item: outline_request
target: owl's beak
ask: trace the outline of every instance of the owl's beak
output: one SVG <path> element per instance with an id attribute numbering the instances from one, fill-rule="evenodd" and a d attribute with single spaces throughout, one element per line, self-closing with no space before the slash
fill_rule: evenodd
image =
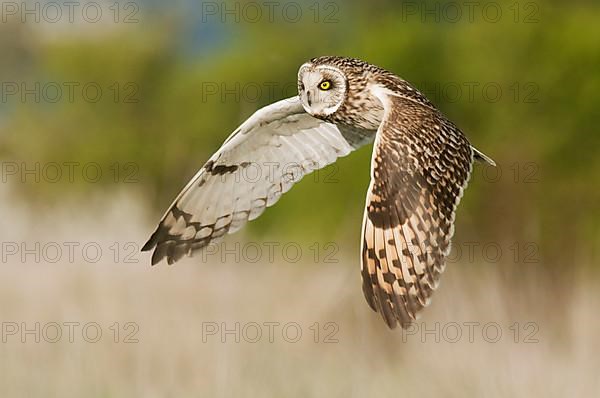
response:
<path id="1" fill-rule="evenodd" d="M 307 88 L 306 92 L 307 100 L 308 105 L 311 106 L 312 104 L 311 93 Z"/>

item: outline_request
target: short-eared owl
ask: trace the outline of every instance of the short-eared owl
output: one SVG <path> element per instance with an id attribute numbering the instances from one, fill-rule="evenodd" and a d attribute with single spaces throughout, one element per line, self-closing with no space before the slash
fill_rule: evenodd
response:
<path id="1" fill-rule="evenodd" d="M 434 107 L 428 99 L 404 80 L 383 69 L 360 60 L 325 55 L 311 60 L 300 67 L 298 75 L 298 96 L 279 101 L 257 111 L 228 137 L 222 146 L 197 173 L 177 197 L 144 247 L 144 251 L 154 249 L 152 265 L 166 257 L 169 264 L 204 247 L 225 235 L 237 231 L 249 220 L 255 219 L 306 174 L 330 164 L 361 146 L 374 141 L 371 168 L 371 179 L 367 194 L 362 228 L 361 261 L 363 291 L 370 308 L 379 312 L 389 327 L 405 326 L 415 319 L 417 312 L 427 304 L 438 283 L 450 246 L 456 209 L 470 175 L 474 158 L 494 165 L 492 160 L 473 148 L 460 130 Z M 240 178 L 245 169 L 251 166 L 258 178 Z"/>

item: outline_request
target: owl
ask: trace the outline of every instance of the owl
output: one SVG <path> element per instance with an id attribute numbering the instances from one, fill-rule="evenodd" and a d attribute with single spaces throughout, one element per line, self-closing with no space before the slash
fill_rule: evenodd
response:
<path id="1" fill-rule="evenodd" d="M 454 230 L 455 211 L 469 179 L 474 159 L 495 165 L 491 159 L 473 147 L 462 132 L 439 111 L 426 97 L 404 80 L 389 71 L 357 59 L 324 55 L 304 63 L 298 72 L 298 96 L 279 101 L 260 109 L 238 127 L 176 197 L 142 250 L 154 250 L 151 261 L 153 265 L 165 258 L 170 265 L 185 255 L 189 256 L 226 235 L 237 231 L 249 220 L 256 219 L 306 174 L 326 166 L 364 145 L 373 142 L 370 183 L 368 188 L 362 225 L 361 252 L 362 289 L 369 306 L 380 314 L 389 328 L 408 326 L 428 303 L 444 269 Z"/>

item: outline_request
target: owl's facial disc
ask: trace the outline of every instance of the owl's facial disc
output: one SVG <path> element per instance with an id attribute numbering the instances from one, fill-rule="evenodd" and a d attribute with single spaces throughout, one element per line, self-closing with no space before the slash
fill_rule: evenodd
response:
<path id="1" fill-rule="evenodd" d="M 310 64 L 303 64 L 299 71 L 298 80 L 298 85 L 299 95 L 303 106 L 307 113 L 317 117 L 325 117 L 335 113 L 344 101 L 346 96 L 347 87 L 346 78 L 340 70 L 334 67 L 323 65 L 315 67 Z"/>

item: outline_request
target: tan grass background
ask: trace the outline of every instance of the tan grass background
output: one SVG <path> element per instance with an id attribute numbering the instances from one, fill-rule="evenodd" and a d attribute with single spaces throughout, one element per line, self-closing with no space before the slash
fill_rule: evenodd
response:
<path id="1" fill-rule="evenodd" d="M 86 205 L 70 203 L 36 214 L 3 190 L 0 214 L 6 225 L 2 230 L 1 242 L 97 242 L 104 251 L 98 263 L 82 261 L 36 262 L 31 255 L 24 261 L 14 255 L 0 267 L 0 305 L 3 328 L 12 322 L 32 328 L 38 321 L 42 327 L 51 322 L 97 322 L 104 335 L 97 343 L 86 342 L 77 328 L 71 344 L 64 333 L 59 342 L 35 341 L 35 335 L 4 335 L 0 348 L 0 397 L 283 397 L 360 396 L 529 397 L 597 396 L 599 390 L 600 349 L 598 345 L 600 296 L 598 278 L 590 274 L 572 275 L 563 286 L 545 277 L 543 263 L 524 270 L 509 264 L 451 264 L 432 303 L 418 324 L 420 331 L 413 335 L 387 330 L 378 315 L 369 309 L 361 294 L 358 259 L 351 248 L 340 252 L 338 264 L 246 262 L 220 262 L 216 257 L 204 265 L 191 258 L 175 265 L 150 267 L 148 255 L 135 253 L 136 263 L 115 262 L 107 250 L 113 242 L 142 244 L 152 226 L 134 196 L 118 195 L 112 199 L 91 197 Z M 278 327 L 271 343 L 262 325 L 263 336 L 254 344 L 241 333 L 239 342 L 231 335 L 202 335 L 207 322 L 224 323 L 230 328 L 264 322 L 298 323 L 303 335 L 297 343 L 288 342 Z M 138 343 L 115 342 L 111 324 L 136 323 Z M 497 343 L 488 342 L 496 335 L 494 328 L 484 333 L 481 326 L 493 321 L 503 333 Z M 324 343 L 328 321 L 337 326 L 332 343 Z M 523 341 L 532 329 L 523 329 L 529 321 L 538 328 L 529 344 Z M 453 344 L 451 325 L 459 325 L 463 337 Z M 478 322 L 471 343 L 465 322 Z M 310 326 L 319 322 L 318 343 Z M 421 335 L 422 328 L 435 330 L 436 322 L 440 331 Z M 509 328 L 519 322 L 519 337 Z"/>

